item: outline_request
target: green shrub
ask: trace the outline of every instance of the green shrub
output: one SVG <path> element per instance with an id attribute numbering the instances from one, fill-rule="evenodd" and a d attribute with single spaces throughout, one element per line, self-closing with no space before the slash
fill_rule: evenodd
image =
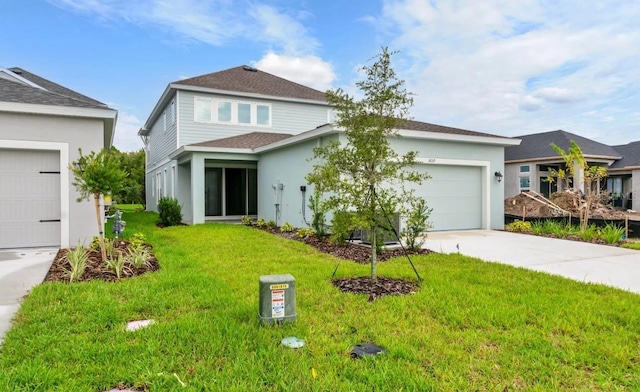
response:
<path id="1" fill-rule="evenodd" d="M 409 248 L 413 250 L 416 250 L 421 248 L 425 241 L 423 236 L 426 236 L 427 229 L 431 228 L 431 224 L 428 222 L 432 209 L 427 207 L 426 201 L 424 199 L 418 198 L 411 205 L 411 211 L 408 216 L 405 225 L 400 234 Z"/>
<path id="2" fill-rule="evenodd" d="M 141 233 L 136 233 L 129 239 L 130 245 L 130 247 L 135 250 L 143 246 L 146 241 L 146 237 Z"/>
<path id="3" fill-rule="evenodd" d="M 272 230 L 276 228 L 276 224 L 274 220 L 269 220 L 266 224 L 266 228 L 270 230 Z"/>
<path id="4" fill-rule="evenodd" d="M 297 230 L 296 235 L 300 238 L 305 238 L 309 236 L 314 235 L 315 232 L 314 229 L 308 227 L 306 228 L 300 228 Z"/>
<path id="5" fill-rule="evenodd" d="M 241 217 L 241 223 L 244 225 L 248 226 L 252 226 L 253 225 L 253 221 L 250 217 L 245 215 Z"/>
<path id="6" fill-rule="evenodd" d="M 100 240 L 98 236 L 93 236 L 90 244 L 89 247 L 90 250 L 99 252 L 100 250 Z"/>
<path id="7" fill-rule="evenodd" d="M 590 242 L 594 239 L 598 237 L 598 230 L 594 224 L 590 224 L 592 225 L 587 226 L 584 230 L 579 233 L 579 235 L 583 241 Z"/>
<path id="8" fill-rule="evenodd" d="M 284 233 L 293 232 L 295 229 L 290 223 L 286 222 L 280 227 L 280 231 Z"/>
<path id="9" fill-rule="evenodd" d="M 507 228 L 507 231 L 520 233 L 525 232 L 531 232 L 532 230 L 532 226 L 531 222 L 528 222 L 520 220 L 517 220 L 507 225 L 506 230 Z"/>
<path id="10" fill-rule="evenodd" d="M 144 265 L 149 265 L 149 260 L 151 257 L 151 253 L 145 246 L 140 246 L 136 248 L 132 248 L 130 253 L 127 257 L 126 261 L 128 262 L 136 268 L 140 268 Z"/>
<path id="11" fill-rule="evenodd" d="M 121 254 L 116 255 L 118 256 L 111 257 L 106 260 L 106 264 L 109 270 L 116 274 L 117 280 L 121 278 L 126 268 L 125 264 L 128 262 L 128 258 Z"/>
<path id="12" fill-rule="evenodd" d="M 608 224 L 600 230 L 600 237 L 608 244 L 615 244 L 621 241 L 623 236 L 625 232 L 625 228 L 615 225 Z"/>
<path id="13" fill-rule="evenodd" d="M 335 244 L 342 245 L 346 244 L 346 242 L 350 237 L 351 233 L 357 228 L 357 223 L 355 219 L 355 215 L 351 212 L 343 211 L 335 211 L 331 221 L 331 232 L 330 241 Z M 316 233 L 317 236 L 317 230 Z"/>
<path id="14" fill-rule="evenodd" d="M 263 228 L 266 227 L 267 223 L 264 218 L 259 218 L 256 222 L 256 226 L 259 228 Z"/>
<path id="15" fill-rule="evenodd" d="M 540 221 L 535 221 L 531 223 L 531 229 L 532 233 L 536 235 L 540 235 L 544 234 L 544 222 Z"/>
<path id="16" fill-rule="evenodd" d="M 86 268 L 89 257 L 89 251 L 86 249 L 79 243 L 75 248 L 69 250 L 64 257 L 68 263 L 70 267 L 69 269 L 64 268 L 65 272 L 69 278 L 69 283 L 80 279 L 84 272 Z"/>
<path id="17" fill-rule="evenodd" d="M 179 204 L 177 199 L 168 197 L 161 197 L 158 203 L 159 223 L 165 226 L 171 226 L 180 225 L 182 221 L 181 205 Z"/>

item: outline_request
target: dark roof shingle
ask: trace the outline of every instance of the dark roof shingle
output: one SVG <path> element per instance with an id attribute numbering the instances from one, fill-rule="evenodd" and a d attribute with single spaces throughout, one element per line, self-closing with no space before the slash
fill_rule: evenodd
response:
<path id="1" fill-rule="evenodd" d="M 221 71 L 198 76 L 174 82 L 173 84 L 201 87 L 228 91 L 250 93 L 288 98 L 301 99 L 325 102 L 325 93 L 256 69 L 244 66 L 240 66 Z"/>
<path id="2" fill-rule="evenodd" d="M 18 75 L 43 88 L 38 88 L 17 80 L 11 80 L 0 77 L 0 101 L 18 103 L 87 108 L 95 108 L 108 109 L 107 105 L 78 93 L 19 68 L 15 67 L 8 69 Z"/>
<path id="3" fill-rule="evenodd" d="M 290 134 L 259 132 L 253 132 L 250 133 L 224 138 L 207 141 L 193 144 L 191 146 L 213 147 L 228 148 L 240 148 L 253 149 L 285 139 L 294 136 Z"/>
<path id="4" fill-rule="evenodd" d="M 623 157 L 610 166 L 610 168 L 615 169 L 640 166 L 640 141 L 635 141 L 637 142 L 632 142 L 625 145 L 611 146 Z"/>
<path id="5" fill-rule="evenodd" d="M 550 145 L 554 143 L 565 151 L 569 149 L 571 140 L 575 141 L 582 150 L 585 156 L 596 156 L 616 158 L 620 157 L 620 153 L 616 151 L 613 147 L 567 132 L 560 130 L 548 132 L 526 135 L 515 137 L 523 141 L 519 145 L 505 147 L 505 161 L 514 161 L 553 157 L 559 156 Z"/>
<path id="6" fill-rule="evenodd" d="M 500 136 L 479 132 L 467 130 L 434 124 L 423 122 L 411 120 L 408 120 L 401 122 L 399 127 L 400 129 L 422 131 L 440 133 L 454 134 L 472 136 L 489 137 L 493 137 L 508 138 L 506 137 Z"/>

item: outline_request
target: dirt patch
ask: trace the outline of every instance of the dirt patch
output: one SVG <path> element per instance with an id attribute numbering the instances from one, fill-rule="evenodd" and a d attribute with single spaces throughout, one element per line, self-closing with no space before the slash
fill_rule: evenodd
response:
<path id="1" fill-rule="evenodd" d="M 106 264 L 103 260 L 100 252 L 91 250 L 85 271 L 78 281 L 89 281 L 93 280 L 114 281 L 119 280 L 113 271 L 109 270 Z M 64 269 L 70 269 L 70 265 L 64 258 L 69 249 L 60 249 L 57 254 L 52 265 L 47 274 L 44 281 L 49 282 L 59 281 L 60 282 L 69 282 L 69 278 Z M 129 264 L 124 268 L 120 279 L 129 278 L 158 270 L 160 267 L 157 259 L 151 253 L 151 257 L 147 260 L 147 265 L 142 265 L 139 269 Z M 118 240 L 117 245 L 118 251 L 128 254 L 130 245 L 128 241 Z"/>
<path id="2" fill-rule="evenodd" d="M 505 214 L 515 216 L 527 218 L 540 218 L 564 216 L 580 217 L 581 206 L 583 205 L 580 195 L 567 191 L 555 193 L 548 199 L 530 192 L 524 192 L 514 197 L 505 199 L 504 206 Z M 594 202 L 590 211 L 589 218 L 609 220 L 624 220 L 626 216 L 633 220 L 640 219 L 640 215 L 614 209 L 610 206 L 599 202 Z M 555 205 L 568 213 L 564 214 L 552 206 Z M 527 194 L 534 197 L 528 197 Z"/>

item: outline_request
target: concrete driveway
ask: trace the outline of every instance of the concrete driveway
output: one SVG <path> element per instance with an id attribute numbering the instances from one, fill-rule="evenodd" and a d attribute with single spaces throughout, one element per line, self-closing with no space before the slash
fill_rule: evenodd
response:
<path id="1" fill-rule="evenodd" d="M 497 231 L 474 230 L 468 231 L 434 232 L 428 235 L 424 247 L 439 252 L 448 253 L 457 252 L 482 259 L 557 275 L 583 282 L 600 283 L 640 294 L 640 251 L 609 246 Z"/>
<path id="2" fill-rule="evenodd" d="M 11 320 L 17 312 L 24 296 L 28 294 L 31 289 L 43 281 L 59 249 L 40 249 L 0 250 L 0 345 L 4 338 L 5 334 L 11 326 Z"/>

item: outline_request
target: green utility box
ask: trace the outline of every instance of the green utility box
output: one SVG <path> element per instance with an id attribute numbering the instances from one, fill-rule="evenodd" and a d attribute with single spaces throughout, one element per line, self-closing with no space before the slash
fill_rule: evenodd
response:
<path id="1" fill-rule="evenodd" d="M 262 323 L 266 324 L 288 322 L 292 322 L 296 321 L 295 286 L 295 278 L 289 274 L 281 275 L 264 275 L 259 278 L 259 316 Z"/>

